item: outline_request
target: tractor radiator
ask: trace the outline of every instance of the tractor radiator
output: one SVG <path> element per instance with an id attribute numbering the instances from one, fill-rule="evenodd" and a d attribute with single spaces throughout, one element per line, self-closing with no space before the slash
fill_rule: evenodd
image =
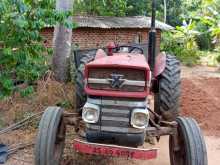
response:
<path id="1" fill-rule="evenodd" d="M 97 90 L 105 90 L 131 92 L 142 92 L 145 90 L 146 84 L 146 80 L 145 71 L 136 69 L 122 68 L 118 69 L 114 68 L 100 68 L 102 69 L 96 68 L 91 68 L 89 71 L 88 86 L 89 88 Z"/>

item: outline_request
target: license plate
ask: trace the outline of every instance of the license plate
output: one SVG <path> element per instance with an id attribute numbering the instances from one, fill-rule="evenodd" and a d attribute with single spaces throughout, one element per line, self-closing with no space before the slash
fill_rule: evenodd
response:
<path id="1" fill-rule="evenodd" d="M 88 154 L 101 155 L 106 156 L 117 157 L 121 157 L 133 159 L 139 159 L 144 160 L 155 159 L 157 156 L 157 149 L 143 149 L 127 147 L 119 146 L 115 145 L 99 144 L 95 143 L 91 143 L 84 141 L 76 139 L 75 138 L 73 146 L 77 152 Z"/>

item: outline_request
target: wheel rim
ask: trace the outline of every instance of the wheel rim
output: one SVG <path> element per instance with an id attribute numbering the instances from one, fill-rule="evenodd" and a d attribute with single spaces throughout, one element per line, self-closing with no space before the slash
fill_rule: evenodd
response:
<path id="1" fill-rule="evenodd" d="M 62 159 L 63 152 L 65 144 L 65 137 L 66 131 L 66 127 L 62 119 L 61 120 L 61 121 L 58 128 L 57 133 L 57 134 L 54 146 L 54 154 L 53 152 L 55 162 L 57 162 L 57 164 L 61 164 L 60 163 Z"/>
<path id="2" fill-rule="evenodd" d="M 180 132 L 183 132 L 179 130 L 180 128 L 178 130 L 178 141 L 179 149 L 177 150 L 175 150 L 174 137 L 172 136 L 170 136 L 169 143 L 170 147 L 169 145 L 170 151 L 170 157 L 171 165 L 186 165 L 187 162 L 185 161 L 187 160 L 186 157 L 186 149 L 185 145 L 186 146 L 184 141 L 182 133 Z"/>

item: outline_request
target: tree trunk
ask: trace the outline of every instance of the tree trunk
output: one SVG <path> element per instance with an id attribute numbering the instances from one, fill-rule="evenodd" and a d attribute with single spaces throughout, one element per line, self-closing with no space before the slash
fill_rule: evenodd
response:
<path id="1" fill-rule="evenodd" d="M 164 23 L 166 23 L 167 17 L 167 4 L 166 0 L 164 0 Z"/>
<path id="2" fill-rule="evenodd" d="M 65 27 L 61 24 L 57 24 L 54 31 L 53 46 L 54 53 L 53 56 L 53 71 L 55 75 L 56 80 L 61 82 L 65 82 L 67 81 L 69 77 L 69 72 L 68 74 L 69 68 L 69 58 L 71 51 L 72 33 L 72 29 L 69 29 Z M 56 0 L 56 10 L 61 11 L 72 11 L 73 5 L 73 0 Z M 67 19 L 69 20 L 67 21 L 72 21 L 72 17 L 71 17 Z"/>

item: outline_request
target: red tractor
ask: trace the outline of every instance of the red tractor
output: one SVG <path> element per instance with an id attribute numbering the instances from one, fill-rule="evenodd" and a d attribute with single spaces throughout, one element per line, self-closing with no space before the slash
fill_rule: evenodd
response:
<path id="1" fill-rule="evenodd" d="M 65 141 L 66 125 L 71 125 L 75 127 L 75 131 L 79 134 L 73 141 L 73 148 L 78 152 L 89 154 L 122 157 L 147 160 L 157 158 L 157 149 L 151 148 L 143 149 L 137 148 L 154 138 L 159 141 L 161 136 L 169 135 L 169 143 L 170 159 L 171 165 L 207 165 L 207 154 L 204 139 L 196 121 L 191 118 L 180 117 L 179 113 L 180 85 L 181 81 L 180 74 L 180 63 L 175 56 L 167 55 L 163 53 L 156 54 L 155 4 L 155 0 L 152 0 L 152 19 L 151 30 L 149 34 L 148 46 L 142 45 L 116 46 L 112 43 L 104 50 L 99 50 L 81 51 L 81 55 L 76 54 L 75 58 L 76 66 L 76 113 L 64 113 L 63 109 L 58 107 L 51 107 L 47 108 L 41 120 L 35 148 L 35 165 L 59 165 L 61 161 L 63 153 Z M 150 94 L 154 97 L 154 108 L 151 110 L 148 100 Z"/>

